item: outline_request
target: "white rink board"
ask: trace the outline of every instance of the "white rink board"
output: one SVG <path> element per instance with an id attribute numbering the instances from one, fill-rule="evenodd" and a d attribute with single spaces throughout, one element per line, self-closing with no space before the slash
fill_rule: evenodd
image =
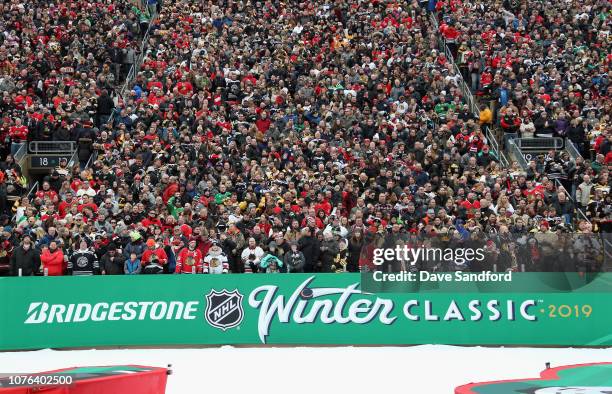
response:
<path id="1" fill-rule="evenodd" d="M 172 363 L 173 374 L 168 379 L 167 394 L 202 393 L 236 393 L 297 394 L 356 393 L 453 394 L 454 387 L 471 382 L 537 377 L 548 361 L 554 366 L 582 363 L 612 361 L 612 349 L 532 348 L 492 348 L 425 345 L 410 347 L 357 347 L 239 348 L 231 347 L 191 349 L 140 349 L 55 351 L 50 349 L 28 352 L 12 352 L 0 353 L 1 373 L 43 371 L 77 366 L 135 364 L 163 367 Z"/>

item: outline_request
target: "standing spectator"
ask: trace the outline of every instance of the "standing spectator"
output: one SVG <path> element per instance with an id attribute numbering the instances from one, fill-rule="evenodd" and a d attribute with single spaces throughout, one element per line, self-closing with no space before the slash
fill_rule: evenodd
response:
<path id="1" fill-rule="evenodd" d="M 507 109 L 501 120 L 501 126 L 504 133 L 504 142 L 507 147 L 507 145 L 509 140 L 519 137 L 519 133 L 521 121 L 514 113 L 513 108 L 507 108 Z"/>
<path id="2" fill-rule="evenodd" d="M 114 110 L 114 104 L 113 100 L 106 89 L 102 89 L 100 95 L 97 99 L 96 112 L 96 127 L 100 128 L 108 122 L 109 118 Z"/>
<path id="3" fill-rule="evenodd" d="M 569 127 L 569 123 L 564 112 L 561 112 L 557 117 L 554 123 L 555 136 L 563 138 L 565 138 L 567 131 Z"/>
<path id="4" fill-rule="evenodd" d="M 119 275 L 124 274 L 124 263 L 125 261 L 120 251 L 117 250 L 117 246 L 113 243 L 110 243 L 107 248 L 107 252 L 103 255 L 100 262 L 103 275 Z"/>
<path id="5" fill-rule="evenodd" d="M 100 267 L 98 259 L 93 251 L 89 246 L 88 241 L 82 236 L 78 243 L 78 249 L 71 254 L 68 260 L 67 270 L 68 274 L 77 276 L 90 275 L 96 275 L 100 274 Z"/>
<path id="6" fill-rule="evenodd" d="M 601 240 L 596 235 L 592 233 L 592 226 L 589 222 L 583 221 L 580 225 L 580 233 L 574 237 L 575 262 L 578 272 L 582 273 L 589 272 L 599 272 L 605 259 L 604 258 L 605 251 L 601 243 Z"/>
<path id="7" fill-rule="evenodd" d="M 590 176 L 585 174 L 583 177 L 583 182 L 579 184 L 576 190 L 576 202 L 579 208 L 584 209 L 589 205 L 591 199 L 591 195 L 594 190 L 594 186 L 591 180 Z"/>
<path id="8" fill-rule="evenodd" d="M 479 115 L 479 121 L 481 126 L 488 126 L 492 125 L 493 121 L 493 113 L 489 107 L 483 104 L 482 106 L 481 104 L 481 109 Z"/>
<path id="9" fill-rule="evenodd" d="M 331 267 L 331 272 L 341 273 L 345 272 L 349 272 L 347 267 L 349 262 L 348 240 L 342 237 L 338 242 L 338 251 L 336 256 L 334 257 L 332 266 Z"/>
<path id="10" fill-rule="evenodd" d="M 315 268 L 315 272 L 332 272 L 332 267 L 334 264 L 334 260 L 337 255 L 339 251 L 338 242 L 331 231 L 324 231 L 323 234 L 324 239 L 319 248 L 320 252 L 318 262 Z"/>
<path id="11" fill-rule="evenodd" d="M 22 119 L 18 117 L 14 119 L 15 124 L 9 128 L 9 135 L 11 143 L 11 147 L 10 151 L 11 155 L 15 154 L 23 144 L 27 142 L 29 135 L 29 130 L 27 126 L 22 123 Z"/>
<path id="12" fill-rule="evenodd" d="M 46 275 L 51 276 L 60 276 L 64 274 L 65 264 L 64 254 L 61 248 L 58 248 L 58 243 L 56 240 L 52 240 L 48 243 L 48 247 L 46 244 L 42 247 L 42 252 L 40 258 L 43 268 L 44 273 L 46 270 Z"/>
<path id="13" fill-rule="evenodd" d="M 153 239 L 149 238 L 146 243 L 146 248 L 142 254 L 141 263 L 143 266 L 143 273 L 148 274 L 157 274 L 162 273 L 166 264 L 167 264 L 168 258 L 163 248 L 159 246 L 157 242 Z"/>
<path id="14" fill-rule="evenodd" d="M 315 272 L 315 264 L 319 261 L 320 247 L 320 243 L 317 238 L 314 234 L 314 229 L 310 227 L 305 227 L 302 231 L 302 235 L 298 242 L 298 248 L 303 254 L 305 258 L 306 263 L 304 267 L 304 272 Z"/>
<path id="15" fill-rule="evenodd" d="M 297 273 L 304 273 L 305 258 L 302 252 L 298 250 L 298 245 L 296 241 L 291 241 L 290 245 L 290 249 L 284 256 L 284 264 L 287 268 L 287 272 L 290 273 L 296 272 Z"/>
<path id="16" fill-rule="evenodd" d="M 241 255 L 241 259 L 244 265 L 244 273 L 257 273 L 259 270 L 259 263 L 264 255 L 264 251 L 261 247 L 257 245 L 255 238 L 251 237 L 248 240 L 248 246 L 242 251 Z"/>
<path id="17" fill-rule="evenodd" d="M 129 235 L 130 240 L 125 247 L 123 251 L 124 258 L 128 259 L 133 252 L 137 257 L 140 261 L 145 250 L 145 246 L 142 240 L 142 235 L 137 231 L 132 231 Z"/>
<path id="18" fill-rule="evenodd" d="M 260 264 L 260 268 L 262 272 L 269 273 L 280 273 L 282 268 L 284 264 L 282 260 L 281 260 L 276 256 L 268 252 L 261 260 Z"/>
<path id="19" fill-rule="evenodd" d="M 533 122 L 529 116 L 525 115 L 522 119 L 519 130 L 520 130 L 520 137 L 523 138 L 533 138 L 535 135 L 536 128 Z"/>
<path id="20" fill-rule="evenodd" d="M 90 120 L 84 122 L 83 127 L 76 129 L 76 134 L 75 138 L 77 142 L 78 158 L 79 158 L 80 168 L 84 169 L 86 164 L 93 152 L 93 147 L 96 135 L 92 128 L 93 124 Z"/>
<path id="21" fill-rule="evenodd" d="M 348 249 L 348 259 L 347 270 L 350 272 L 359 272 L 359 259 L 361 255 L 362 249 L 365 243 L 363 236 L 363 230 L 359 229 L 353 232 L 349 240 Z"/>
<path id="22" fill-rule="evenodd" d="M 586 134 L 583 119 L 579 117 L 571 120 L 566 136 L 576 147 L 581 154 L 588 157 L 589 156 L 585 154 L 587 150 L 586 147 L 587 140 L 586 139 Z"/>
<path id="23" fill-rule="evenodd" d="M 542 111 L 539 115 L 534 122 L 535 130 L 534 137 L 552 137 L 554 131 L 553 127 L 553 123 L 549 117 L 547 111 Z"/>
<path id="24" fill-rule="evenodd" d="M 225 274 L 229 272 L 229 267 L 228 258 L 219 244 L 215 242 L 213 243 L 204 259 L 203 272 L 213 274 Z"/>
<path id="25" fill-rule="evenodd" d="M 27 234 L 23 236 L 21 244 L 13 250 L 13 253 L 10 260 L 11 270 L 11 274 L 14 276 L 32 276 L 39 272 L 40 264 L 40 255 L 37 250 L 35 250 L 31 237 Z"/>
<path id="26" fill-rule="evenodd" d="M 122 64 L 122 71 L 120 75 L 120 80 L 123 81 L 136 61 L 137 54 L 133 46 L 135 43 L 129 43 L 126 47 L 122 49 L 122 54 L 121 58 Z M 131 26 L 136 26 L 136 29 L 138 29 L 138 24 L 134 24 Z"/>
<path id="27" fill-rule="evenodd" d="M 203 263 L 203 258 L 202 253 L 200 249 L 196 248 L 197 244 L 197 240 L 194 238 L 190 239 L 187 247 L 181 249 L 177 256 L 175 272 L 178 273 L 185 273 L 189 274 L 194 273 L 202 273 Z"/>
<path id="28" fill-rule="evenodd" d="M 560 191 L 557 195 L 556 201 L 553 206 L 555 209 L 556 213 L 563 217 L 565 224 L 571 224 L 573 220 L 574 212 L 574 206 L 572 201 L 568 200 L 564 192 Z"/>

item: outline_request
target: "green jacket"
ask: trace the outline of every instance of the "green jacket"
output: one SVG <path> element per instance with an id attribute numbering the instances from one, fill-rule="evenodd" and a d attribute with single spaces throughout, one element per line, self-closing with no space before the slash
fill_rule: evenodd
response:
<path id="1" fill-rule="evenodd" d="M 182 207 L 178 207 L 174 205 L 174 202 L 176 198 L 175 196 L 174 196 L 169 199 L 167 204 L 167 208 L 170 214 L 176 219 L 178 219 L 179 215 L 183 212 L 184 208 Z"/>
<path id="2" fill-rule="evenodd" d="M 439 103 L 434 107 L 434 111 L 439 115 L 446 115 L 449 109 L 455 109 L 455 105 L 451 103 Z"/>
<path id="3" fill-rule="evenodd" d="M 150 16 L 147 9 L 146 8 L 144 12 L 139 9 L 135 6 L 132 6 L 131 10 L 135 13 L 138 18 L 140 23 L 148 23 L 150 20 Z"/>

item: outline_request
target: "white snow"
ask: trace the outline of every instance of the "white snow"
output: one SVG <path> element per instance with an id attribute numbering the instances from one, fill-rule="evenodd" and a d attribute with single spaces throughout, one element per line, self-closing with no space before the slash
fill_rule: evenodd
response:
<path id="1" fill-rule="evenodd" d="M 354 394 L 363 393 L 452 394 L 456 386 L 472 382 L 538 377 L 546 362 L 554 366 L 582 363 L 612 361 L 612 349 L 532 348 L 493 348 L 427 345 L 410 347 L 271 347 L 242 348 L 226 346 L 218 348 L 176 349 L 73 350 L 67 351 L 44 350 L 28 352 L 12 352 L 0 353 L 1 373 L 44 371 L 74 366 L 132 364 L 164 367 L 172 363 L 173 374 L 168 379 L 167 394 L 204 393 L 259 393 L 274 394 L 321 393 Z"/>

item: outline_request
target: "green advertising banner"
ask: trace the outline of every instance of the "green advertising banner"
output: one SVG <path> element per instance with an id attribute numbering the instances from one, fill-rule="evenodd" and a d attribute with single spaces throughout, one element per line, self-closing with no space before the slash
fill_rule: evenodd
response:
<path id="1" fill-rule="evenodd" d="M 52 277 L 0 278 L 0 350 L 102 346 L 260 344 L 329 344 L 338 345 L 394 344 L 526 345 L 599 346 L 612 345 L 612 299 L 610 274 L 600 275 L 562 292 L 556 286 L 544 286 L 545 291 L 538 291 L 534 281 L 520 292 L 490 292 L 471 287 L 469 292 L 456 292 L 457 283 L 443 284 L 410 292 L 370 292 L 362 288 L 360 274 L 330 274 L 246 275 L 212 275 Z M 514 282 L 520 282 L 520 275 L 515 275 Z"/>

